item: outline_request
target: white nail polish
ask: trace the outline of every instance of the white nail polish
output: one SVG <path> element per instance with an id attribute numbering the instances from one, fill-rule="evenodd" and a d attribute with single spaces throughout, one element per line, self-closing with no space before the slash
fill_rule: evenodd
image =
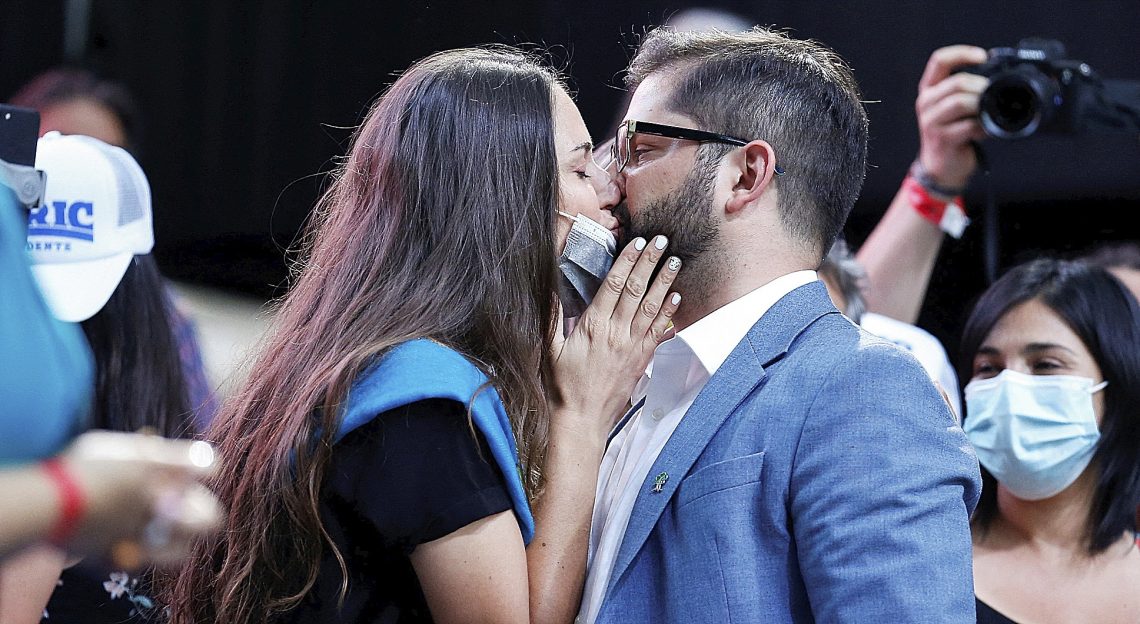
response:
<path id="1" fill-rule="evenodd" d="M 681 262 L 679 258 L 674 256 L 669 258 L 668 265 L 669 270 L 673 271 L 677 271 L 681 266 Z"/>
<path id="2" fill-rule="evenodd" d="M 666 237 L 660 235 L 655 238 L 654 242 L 654 246 L 659 250 L 663 250 L 667 245 L 667 241 Z"/>
<path id="3" fill-rule="evenodd" d="M 643 250 L 646 246 L 646 242 L 643 238 L 639 238 L 635 239 L 634 244 L 635 249 L 639 251 Z"/>
<path id="4" fill-rule="evenodd" d="M 671 298 L 671 301 L 673 305 L 678 305 L 681 299 L 681 294 L 679 293 L 674 293 Z"/>

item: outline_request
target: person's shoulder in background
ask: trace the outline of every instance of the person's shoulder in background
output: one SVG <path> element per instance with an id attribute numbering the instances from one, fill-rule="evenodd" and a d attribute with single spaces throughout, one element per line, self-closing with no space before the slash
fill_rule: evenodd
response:
<path id="1" fill-rule="evenodd" d="M 18 206 L 8 188 L 0 183 L 0 294 L 0 401 L 0 465 L 35 461 L 59 452 L 84 426 L 93 386 L 94 365 L 91 353 L 77 324 L 59 322 L 52 315 L 34 281 L 25 251 L 26 212 Z"/>
<path id="2" fill-rule="evenodd" d="M 890 341 L 913 354 L 933 380 L 939 383 L 949 396 L 956 414 L 961 415 L 962 409 L 957 375 L 945 349 L 939 340 L 927 331 L 917 326 L 876 313 L 868 312 L 862 315 L 860 325 L 869 332 Z"/>

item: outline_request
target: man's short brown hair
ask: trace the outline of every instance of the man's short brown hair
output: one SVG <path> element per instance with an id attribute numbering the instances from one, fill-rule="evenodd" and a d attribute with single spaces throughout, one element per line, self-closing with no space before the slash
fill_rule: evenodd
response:
<path id="1" fill-rule="evenodd" d="M 676 32 L 664 27 L 651 31 L 645 37 L 628 71 L 627 86 L 633 90 L 651 74 L 667 68 L 679 72 L 668 104 L 673 111 L 690 117 L 704 129 L 747 140 L 764 139 L 773 146 L 778 164 L 787 172 L 775 182 L 780 194 L 780 214 L 787 231 L 817 248 L 821 260 L 839 235 L 861 189 L 865 175 L 868 129 L 866 115 L 852 71 L 837 54 L 815 41 L 794 39 L 781 32 L 759 27 L 743 32 L 706 31 Z M 723 145 L 706 145 L 702 149 L 728 151 Z"/>

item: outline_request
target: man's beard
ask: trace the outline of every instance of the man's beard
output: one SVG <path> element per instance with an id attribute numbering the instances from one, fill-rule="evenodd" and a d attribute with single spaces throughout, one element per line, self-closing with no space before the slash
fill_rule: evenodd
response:
<path id="1" fill-rule="evenodd" d="M 719 231 L 714 221 L 712 207 L 712 188 L 716 172 L 716 163 L 699 158 L 687 177 L 674 192 L 641 208 L 635 218 L 631 217 L 625 201 L 611 210 L 622 226 L 622 239 L 619 249 L 623 248 L 637 236 L 651 242 L 654 235 L 663 234 L 668 238 L 667 255 L 679 257 L 685 267 L 691 270 L 683 270 L 682 274 L 692 278 L 693 269 L 698 266 L 701 255 L 713 248 L 719 236 Z"/>

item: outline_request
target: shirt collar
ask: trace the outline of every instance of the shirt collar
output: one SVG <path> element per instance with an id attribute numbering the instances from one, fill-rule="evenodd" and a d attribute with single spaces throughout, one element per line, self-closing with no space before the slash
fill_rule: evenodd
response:
<path id="1" fill-rule="evenodd" d="M 817 272 L 810 270 L 802 270 L 783 275 L 712 312 L 678 333 L 675 338 L 660 345 L 664 347 L 674 340 L 682 341 L 697 357 L 711 377 L 716 372 L 755 323 L 779 300 L 792 291 L 817 279 Z"/>

